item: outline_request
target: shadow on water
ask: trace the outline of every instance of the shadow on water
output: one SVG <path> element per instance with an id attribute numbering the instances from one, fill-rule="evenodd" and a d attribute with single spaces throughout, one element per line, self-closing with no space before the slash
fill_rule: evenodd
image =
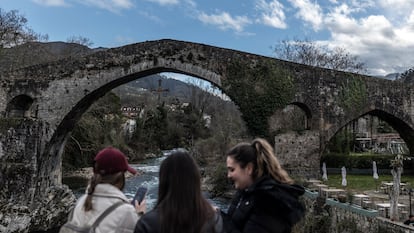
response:
<path id="1" fill-rule="evenodd" d="M 88 183 L 89 179 L 90 178 L 88 178 L 72 176 L 70 177 L 63 177 L 62 179 L 62 183 L 68 185 L 70 189 L 72 189 L 76 194 L 76 192 L 84 190 Z"/>

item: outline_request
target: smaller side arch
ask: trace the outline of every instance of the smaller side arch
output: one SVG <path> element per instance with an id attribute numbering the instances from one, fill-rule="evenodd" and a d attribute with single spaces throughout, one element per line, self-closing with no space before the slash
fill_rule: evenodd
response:
<path id="1" fill-rule="evenodd" d="M 277 109 L 273 114 L 268 120 L 269 128 L 269 132 L 278 134 L 283 133 L 289 131 L 296 131 L 311 130 L 312 114 L 310 110 L 306 104 L 299 102 L 291 102 L 283 108 Z"/>
<path id="2" fill-rule="evenodd" d="M 36 116 L 36 113 L 32 110 L 34 110 L 33 107 L 34 99 L 27 95 L 19 95 L 15 97 L 7 104 L 5 115 L 5 117 L 14 118 L 32 118 Z"/>
<path id="3" fill-rule="evenodd" d="M 311 125 L 310 123 L 312 120 L 312 114 L 308 106 L 305 104 L 301 102 L 292 102 L 291 105 L 294 105 L 298 107 L 304 112 L 306 117 L 305 119 L 304 126 L 305 130 L 309 130 L 311 129 Z"/>
<path id="4" fill-rule="evenodd" d="M 414 128 L 410 124 L 410 123 L 403 119 L 387 111 L 379 109 L 375 109 L 365 113 L 342 124 L 335 128 L 335 131 L 331 131 L 326 140 L 323 149 L 325 149 L 327 144 L 335 135 L 338 132 L 344 127 L 352 121 L 357 119 L 366 115 L 370 115 L 375 116 L 381 119 L 389 124 L 400 136 L 404 140 L 408 147 L 411 155 L 414 151 Z"/>

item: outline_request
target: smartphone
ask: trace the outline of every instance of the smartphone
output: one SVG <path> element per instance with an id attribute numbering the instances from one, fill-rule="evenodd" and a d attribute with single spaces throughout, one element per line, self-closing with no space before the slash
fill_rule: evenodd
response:
<path id="1" fill-rule="evenodd" d="M 142 186 L 140 186 L 137 191 L 134 197 L 131 202 L 132 205 L 135 205 L 135 200 L 137 200 L 139 204 L 141 203 L 144 198 L 146 194 L 148 189 L 146 187 Z"/>

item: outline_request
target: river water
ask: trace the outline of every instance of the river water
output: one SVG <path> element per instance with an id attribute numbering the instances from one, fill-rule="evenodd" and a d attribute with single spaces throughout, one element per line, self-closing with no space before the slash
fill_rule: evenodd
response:
<path id="1" fill-rule="evenodd" d="M 155 205 L 157 200 L 158 188 L 158 179 L 159 167 L 161 163 L 165 158 L 170 151 L 164 151 L 163 156 L 158 158 L 150 159 L 144 161 L 139 164 L 129 164 L 141 173 L 141 175 L 131 177 L 126 180 L 125 186 L 123 191 L 127 197 L 132 199 L 138 187 L 142 185 L 146 186 L 149 189 L 145 198 L 147 207 L 147 211 L 151 210 Z M 228 205 L 228 201 L 224 199 L 218 198 L 210 198 L 210 196 L 207 192 L 203 192 L 204 196 L 214 205 L 218 207 L 223 210 L 227 210 Z M 85 191 L 84 187 L 74 190 L 75 195 L 78 197 L 82 195 Z"/>

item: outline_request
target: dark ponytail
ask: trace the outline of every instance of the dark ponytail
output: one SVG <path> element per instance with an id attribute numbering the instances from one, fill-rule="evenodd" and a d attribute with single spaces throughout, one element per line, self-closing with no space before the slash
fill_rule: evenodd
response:
<path id="1" fill-rule="evenodd" d="M 96 185 L 100 183 L 102 178 L 100 174 L 98 174 L 94 173 L 94 174 L 91 178 L 89 183 L 90 183 L 88 188 L 87 191 L 87 195 L 86 199 L 84 203 L 84 207 L 85 211 L 93 210 L 92 209 L 92 196 L 95 190 Z"/>
<path id="2" fill-rule="evenodd" d="M 120 189 L 121 191 L 124 187 L 125 183 L 125 176 L 124 172 L 118 172 L 113 174 L 103 175 L 99 173 L 94 173 L 89 182 L 89 185 L 87 191 L 87 196 L 84 203 L 84 211 L 88 211 L 93 209 L 92 203 L 92 199 L 96 186 L 101 183 L 105 183 L 110 184 Z"/>

